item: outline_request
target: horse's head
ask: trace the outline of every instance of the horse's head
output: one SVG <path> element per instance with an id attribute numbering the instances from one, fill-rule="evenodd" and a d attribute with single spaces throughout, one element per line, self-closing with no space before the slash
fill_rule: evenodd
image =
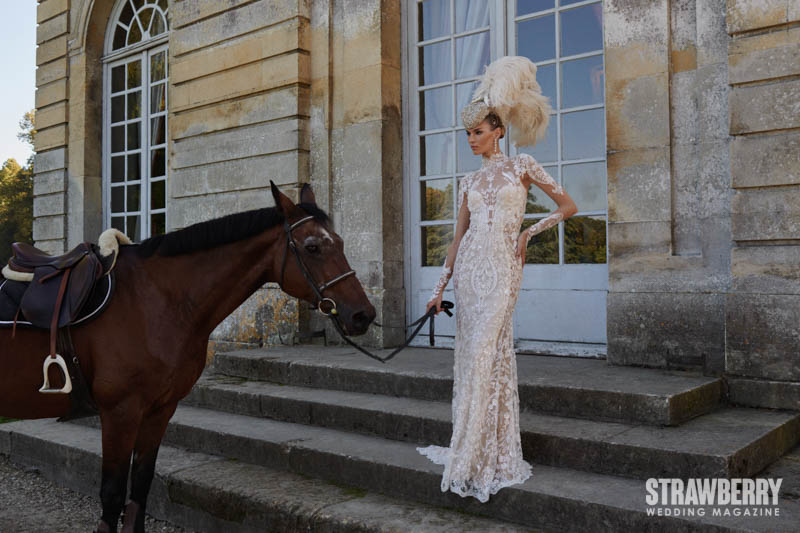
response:
<path id="1" fill-rule="evenodd" d="M 277 207 L 285 217 L 286 223 L 285 229 L 289 229 L 297 254 L 289 247 L 282 253 L 277 254 L 275 259 L 276 271 L 282 278 L 282 289 L 290 295 L 310 302 L 326 313 L 335 312 L 345 332 L 350 335 L 364 334 L 376 315 L 375 309 L 369 301 L 362 286 L 354 274 L 347 275 L 352 270 L 344 254 L 343 241 L 329 226 L 326 215 L 316 206 L 315 198 L 310 185 L 306 184 L 301 189 L 300 203 L 296 205 L 271 182 L 272 193 Z M 283 241 L 288 242 L 288 236 L 284 236 Z"/>

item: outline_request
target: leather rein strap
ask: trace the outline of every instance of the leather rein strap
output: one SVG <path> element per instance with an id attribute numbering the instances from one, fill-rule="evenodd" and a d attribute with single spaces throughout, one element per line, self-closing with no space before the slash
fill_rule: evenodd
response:
<path id="1" fill-rule="evenodd" d="M 356 273 L 352 269 L 318 286 L 302 260 L 292 235 L 292 230 L 304 223 L 313 219 L 313 216 L 308 216 L 290 225 L 284 219 L 284 228 L 287 238 L 287 244 L 282 261 L 280 281 L 279 286 L 283 286 L 284 275 L 288 250 L 291 249 L 295 256 L 298 265 L 304 277 L 311 287 L 317 299 L 317 309 L 323 314 L 330 318 L 336 330 L 347 343 L 366 355 L 383 363 L 391 359 L 398 353 L 407 347 L 416 336 L 427 321 L 430 320 L 429 338 L 430 345 L 434 346 L 434 324 L 436 311 L 435 307 L 430 308 L 427 313 L 406 327 L 417 327 L 410 337 L 401 345 L 384 358 L 378 356 L 370 352 L 350 339 L 344 331 L 339 321 L 336 303 L 333 299 L 322 296 L 322 292 L 336 283 Z M 441 308 L 448 316 L 452 316 L 451 310 L 454 306 L 452 302 L 443 299 Z M 331 306 L 328 311 L 323 310 L 322 304 L 327 301 Z"/>

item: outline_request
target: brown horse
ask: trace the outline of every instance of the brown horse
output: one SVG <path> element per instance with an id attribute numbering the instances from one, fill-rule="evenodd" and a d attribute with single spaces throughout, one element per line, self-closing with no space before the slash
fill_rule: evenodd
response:
<path id="1" fill-rule="evenodd" d="M 266 282 L 278 282 L 287 294 L 319 305 L 319 297 L 306 279 L 289 247 L 286 232 L 290 225 L 305 218 L 309 220 L 290 229 L 301 260 L 316 283 L 324 283 L 350 271 L 341 238 L 328 227 L 326 214 L 317 207 L 310 186 L 304 185 L 297 206 L 272 184 L 276 207 L 231 215 L 146 240 L 140 244 L 121 247 L 115 270 L 116 290 L 109 307 L 94 321 L 72 328 L 73 345 L 101 418 L 103 452 L 101 494 L 103 513 L 97 532 L 115 532 L 125 500 L 129 470 L 131 478 L 130 500 L 125 509 L 122 532 L 143 532 L 146 500 L 154 474 L 157 454 L 164 432 L 180 400 L 185 397 L 203 372 L 209 336 L 217 325 Z M 0 331 L 0 343 L 4 348 L 0 378 L 0 416 L 27 419 L 65 416 L 71 406 L 68 394 L 40 394 L 43 359 L 48 352 L 48 332 L 19 328 L 14 339 L 8 329 Z M 376 313 L 355 276 L 349 275 L 320 292 L 335 303 L 340 321 L 347 334 L 364 334 Z"/>

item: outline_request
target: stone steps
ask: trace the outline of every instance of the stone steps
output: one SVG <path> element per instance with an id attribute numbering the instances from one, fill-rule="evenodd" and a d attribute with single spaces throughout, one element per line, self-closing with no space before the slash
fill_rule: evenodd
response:
<path id="1" fill-rule="evenodd" d="M 281 469 L 271 469 L 218 456 L 192 452 L 165 445 L 160 450 L 155 477 L 149 499 L 148 513 L 189 529 L 204 532 L 247 533 L 273 533 L 301 531 L 379 533 L 410 531 L 441 533 L 483 532 L 520 533 L 530 532 L 529 528 L 433 506 L 390 498 L 360 489 L 328 483 Z M 96 497 L 99 493 L 101 459 L 99 430 L 90 427 L 60 423 L 50 420 L 38 420 L 0 424 L 0 453 L 10 456 L 14 462 L 37 468 L 46 477 L 75 490 Z M 97 516 L 101 515 L 101 507 L 98 501 Z"/>
<path id="2" fill-rule="evenodd" d="M 652 425 L 677 425 L 713 410 L 721 403 L 723 380 L 685 371 L 673 371 L 608 365 L 605 360 L 540 356 L 518 356 L 518 385 L 521 410 L 561 416 Z M 385 364 L 370 359 L 351 348 L 308 346 L 293 346 L 218 354 L 212 368 L 219 374 L 288 385 L 449 402 L 452 396 L 453 352 L 449 350 L 416 348 L 407 349 Z M 378 353 L 389 354 L 388 349 Z"/>
<path id="3" fill-rule="evenodd" d="M 181 406 L 172 419 L 158 465 L 158 477 L 153 493 L 153 515 L 204 531 L 297 531 L 316 520 L 333 519 L 339 527 L 312 531 L 440 531 L 434 528 L 418 527 L 415 516 L 404 517 L 393 509 L 407 508 L 431 521 L 427 513 L 471 513 L 465 518 L 491 521 L 448 531 L 521 531 L 522 527 L 548 531 L 718 531 L 795 531 L 800 517 L 800 502 L 781 499 L 779 517 L 715 517 L 710 514 L 700 517 L 647 516 L 645 481 L 534 464 L 533 475 L 526 483 L 502 489 L 486 503 L 439 490 L 442 469 L 417 453 L 414 444 L 330 429 Z M 46 474 L 66 484 L 87 483 L 89 478 L 98 477 L 100 437 L 96 428 L 47 421 L 25 421 L 0 425 L 0 450 L 16 461 L 38 467 Z M 364 502 L 368 510 L 352 501 L 359 495 L 376 499 L 381 503 Z M 397 520 L 395 529 L 383 525 L 385 504 L 387 518 Z M 320 491 L 337 502 L 321 506 Z M 373 519 L 371 527 L 360 527 L 359 520 Z M 293 477 L 287 482 L 287 470 Z"/>
<path id="4" fill-rule="evenodd" d="M 675 427 L 658 427 L 553 416 L 523 411 L 520 416 L 520 429 L 524 456 L 541 464 L 640 478 L 659 477 L 749 477 L 759 472 L 790 449 L 800 434 L 800 417 L 797 413 L 755 409 L 724 407 Z M 434 401 L 249 381 L 223 376 L 208 376 L 201 379 L 184 404 L 237 414 L 330 428 L 414 443 L 448 446 L 452 429 L 450 403 Z"/>

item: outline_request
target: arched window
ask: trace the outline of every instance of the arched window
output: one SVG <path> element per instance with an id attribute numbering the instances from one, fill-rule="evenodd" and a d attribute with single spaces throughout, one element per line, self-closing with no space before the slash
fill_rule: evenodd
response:
<path id="1" fill-rule="evenodd" d="M 169 13 L 167 0 L 119 0 L 113 10 L 106 36 L 104 63 L 104 109 L 103 184 L 104 226 L 118 228 L 136 241 L 165 232 L 167 225 L 167 171 L 168 47 Z"/>

